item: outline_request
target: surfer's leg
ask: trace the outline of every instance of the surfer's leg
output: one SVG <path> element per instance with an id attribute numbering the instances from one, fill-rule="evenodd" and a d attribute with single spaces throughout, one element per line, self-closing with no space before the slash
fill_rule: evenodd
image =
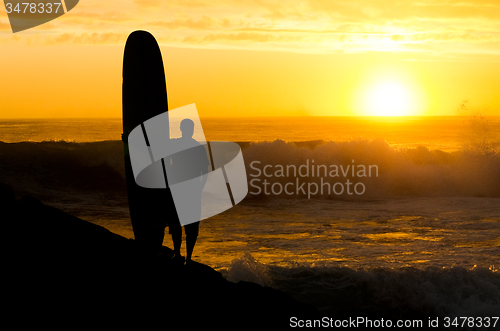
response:
<path id="1" fill-rule="evenodd" d="M 169 225 L 169 233 L 171 234 L 173 243 L 174 245 L 174 258 L 180 257 L 181 256 L 180 252 L 182 240 L 182 229 L 180 225 L 181 224 L 171 224 L 173 225 Z"/>
<path id="2" fill-rule="evenodd" d="M 153 245 L 154 243 L 154 249 L 156 254 L 161 254 L 165 234 L 165 230 L 166 224 L 158 224 L 154 229 L 154 240 Z"/>
<path id="3" fill-rule="evenodd" d="M 186 238 L 186 261 L 190 261 L 194 248 L 197 238 L 199 231 L 199 226 L 200 222 L 194 222 L 196 223 L 192 223 L 185 226 Z"/>

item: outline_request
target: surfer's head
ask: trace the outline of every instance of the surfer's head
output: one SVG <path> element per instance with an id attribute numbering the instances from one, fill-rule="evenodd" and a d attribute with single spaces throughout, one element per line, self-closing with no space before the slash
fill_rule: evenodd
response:
<path id="1" fill-rule="evenodd" d="M 183 137 L 192 137 L 194 132 L 194 123 L 191 119 L 185 118 L 187 119 L 183 119 L 180 124 L 180 128 Z"/>

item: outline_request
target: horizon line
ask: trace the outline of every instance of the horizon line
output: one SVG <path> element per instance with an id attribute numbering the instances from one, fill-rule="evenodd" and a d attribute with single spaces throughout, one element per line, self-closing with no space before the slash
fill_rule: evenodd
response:
<path id="1" fill-rule="evenodd" d="M 496 115 L 480 114 L 468 114 L 463 115 L 397 115 L 393 116 L 373 115 L 283 115 L 265 116 L 267 115 L 259 116 L 201 116 L 201 118 L 216 118 L 220 119 L 227 118 L 232 118 L 236 119 L 241 118 L 292 118 L 315 117 L 342 117 L 375 118 L 379 119 L 390 118 L 405 118 L 428 117 L 464 117 L 477 116 L 477 115 L 485 117 L 500 117 L 500 114 Z M 120 116 L 113 117 L 109 116 L 103 117 L 10 117 L 0 118 L 0 120 L 33 120 L 37 119 L 41 120 L 46 119 L 120 119 L 121 121 L 122 117 Z"/>

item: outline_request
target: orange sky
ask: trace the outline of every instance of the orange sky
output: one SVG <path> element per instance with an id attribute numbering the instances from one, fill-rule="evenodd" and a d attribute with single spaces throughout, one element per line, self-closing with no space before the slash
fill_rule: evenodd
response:
<path id="1" fill-rule="evenodd" d="M 121 117 L 121 74 L 124 44 L 128 35 L 137 28 L 150 31 L 160 43 L 166 70 L 170 109 L 195 102 L 201 116 L 381 115 L 398 90 L 404 97 L 397 106 L 403 108 L 398 115 L 455 115 L 461 101 L 466 100 L 486 114 L 500 115 L 500 2 L 495 0 L 435 1 L 388 1 L 356 0 L 352 1 L 314 0 L 275 1 L 253 0 L 96 1 L 83 0 L 69 13 L 53 21 L 29 30 L 12 34 L 4 7 L 0 11 L 0 118 L 45 117 Z M 383 86 L 397 86 L 396 90 L 383 91 Z"/>

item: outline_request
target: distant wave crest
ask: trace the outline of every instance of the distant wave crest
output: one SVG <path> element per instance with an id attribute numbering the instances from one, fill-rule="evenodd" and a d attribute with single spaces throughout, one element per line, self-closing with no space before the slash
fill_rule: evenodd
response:
<path id="1" fill-rule="evenodd" d="M 342 142 L 318 142 L 290 143 L 278 141 L 253 143 L 244 152 L 248 180 L 259 179 L 254 183 L 263 187 L 263 180 L 269 182 L 267 195 L 263 189 L 256 197 L 263 198 L 275 196 L 296 198 L 298 194 L 288 194 L 284 191 L 278 194 L 280 187 L 276 186 L 274 193 L 270 190 L 272 183 L 280 183 L 282 188 L 291 181 L 289 193 L 294 189 L 297 178 L 300 183 L 316 183 L 318 188 L 327 181 L 333 184 L 337 182 L 344 182 L 348 179 L 353 183 L 362 182 L 367 189 L 363 195 L 349 194 L 345 191 L 341 194 L 326 194 L 327 186 L 322 194 L 311 195 L 310 198 L 370 199 L 419 196 L 435 197 L 440 196 L 500 197 L 500 154 L 469 149 L 455 152 L 445 152 L 438 150 L 430 150 L 424 147 L 398 149 L 390 147 L 384 140 L 358 140 Z M 297 173 L 294 177 L 293 170 L 314 162 L 314 166 L 325 165 L 329 173 L 333 166 L 346 170 L 344 175 L 339 169 L 339 177 L 330 177 L 323 168 L 315 170 L 315 176 L 302 177 Z M 369 165 L 376 165 L 370 177 L 359 177 L 357 172 L 360 166 L 366 166 L 367 170 Z M 291 165 L 289 173 L 280 178 L 280 165 L 285 169 Z M 250 186 L 250 192 L 258 193 L 258 189 Z M 263 169 L 266 165 L 270 165 L 265 175 Z M 349 167 L 356 166 L 354 174 Z M 375 169 L 379 171 L 375 177 Z M 299 196 L 306 197 L 299 192 Z"/>
<path id="2" fill-rule="evenodd" d="M 339 181 L 362 182 L 367 189 L 363 195 L 335 194 L 315 194 L 309 198 L 358 199 L 371 199 L 418 196 L 429 196 L 500 197 L 500 154 L 469 149 L 455 152 L 446 152 L 419 147 L 411 149 L 401 149 L 391 148 L 384 140 L 357 140 L 341 142 L 331 142 L 315 141 L 294 143 L 277 140 L 272 142 L 241 143 L 249 181 L 255 178 L 282 185 L 299 179 L 300 183 L 321 183 L 321 177 L 275 177 L 276 165 L 293 166 L 297 169 L 308 161 L 317 165 L 331 166 L 376 165 L 378 170 L 378 176 L 364 177 L 352 176 L 352 172 L 348 171 L 345 177 L 323 177 L 323 181 L 328 181 L 332 184 Z M 62 190 L 82 190 L 116 192 L 125 190 L 124 157 L 122 141 L 108 141 L 81 143 L 61 141 L 45 141 L 41 142 L 0 143 L 0 181 L 28 189 L 40 188 Z M 308 198 L 303 194 L 288 195 L 284 192 L 266 195 L 262 191 L 260 195 L 250 194 L 246 198 Z M 257 172 L 250 166 L 255 160 L 254 167 L 272 166 L 266 170 L 274 175 L 268 178 L 262 173 L 254 178 Z M 249 187 L 249 192 L 255 192 L 255 188 Z"/>
<path id="3" fill-rule="evenodd" d="M 123 143 L 119 141 L 108 141 L 85 143 L 81 143 L 61 141 L 45 141 L 41 142 L 0 143 L 0 181 L 13 185 L 19 191 L 36 192 L 40 190 L 75 191 L 112 191 L 125 189 L 125 172 L 123 164 Z"/>

